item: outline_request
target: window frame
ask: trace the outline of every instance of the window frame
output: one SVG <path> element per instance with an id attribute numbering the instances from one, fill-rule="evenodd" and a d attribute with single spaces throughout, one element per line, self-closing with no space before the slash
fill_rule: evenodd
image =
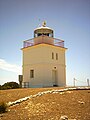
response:
<path id="1" fill-rule="evenodd" d="M 34 78 L 34 69 L 31 69 L 30 72 L 30 78 Z"/>

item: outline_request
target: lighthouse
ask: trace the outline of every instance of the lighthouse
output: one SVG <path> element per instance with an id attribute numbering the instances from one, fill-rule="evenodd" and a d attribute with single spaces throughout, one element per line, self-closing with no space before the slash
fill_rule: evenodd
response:
<path id="1" fill-rule="evenodd" d="M 65 52 L 67 48 L 64 47 L 64 42 L 63 40 L 54 38 L 54 30 L 49 27 L 46 26 L 46 22 L 44 21 L 41 26 L 36 28 L 34 31 L 34 38 L 27 40 L 23 41 L 23 46 L 22 50 L 23 58 L 22 68 L 23 74 L 23 78 L 22 87 L 27 88 L 36 88 L 60 86 L 66 86 L 66 69 L 65 56 Z"/>

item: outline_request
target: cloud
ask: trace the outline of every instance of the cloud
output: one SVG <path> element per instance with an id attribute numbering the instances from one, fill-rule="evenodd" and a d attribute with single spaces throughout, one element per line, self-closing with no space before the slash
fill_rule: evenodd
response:
<path id="1" fill-rule="evenodd" d="M 22 68 L 19 66 L 15 64 L 11 64 L 4 60 L 5 59 L 0 59 L 0 69 L 2 69 L 8 71 L 14 72 L 20 74 L 21 74 Z"/>

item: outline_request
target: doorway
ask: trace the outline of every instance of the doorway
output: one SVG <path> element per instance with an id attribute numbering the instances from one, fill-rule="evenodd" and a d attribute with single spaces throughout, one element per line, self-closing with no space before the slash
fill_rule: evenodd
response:
<path id="1" fill-rule="evenodd" d="M 52 80 L 53 86 L 58 86 L 57 83 L 57 70 L 52 70 Z"/>

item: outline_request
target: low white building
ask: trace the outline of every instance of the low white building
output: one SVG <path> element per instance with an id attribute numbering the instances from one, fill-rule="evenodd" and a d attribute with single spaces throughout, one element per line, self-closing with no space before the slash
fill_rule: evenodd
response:
<path id="1" fill-rule="evenodd" d="M 63 40 L 55 39 L 53 34 L 53 30 L 51 28 L 47 27 L 46 28 L 46 23 L 44 22 L 41 27 L 36 28 L 34 31 L 34 37 L 35 38 L 24 41 L 24 45 L 22 49 L 23 55 L 23 78 L 22 87 L 43 87 L 60 86 L 66 86 L 66 69 L 65 58 L 65 54 L 66 48 L 64 46 L 64 42 Z"/>

